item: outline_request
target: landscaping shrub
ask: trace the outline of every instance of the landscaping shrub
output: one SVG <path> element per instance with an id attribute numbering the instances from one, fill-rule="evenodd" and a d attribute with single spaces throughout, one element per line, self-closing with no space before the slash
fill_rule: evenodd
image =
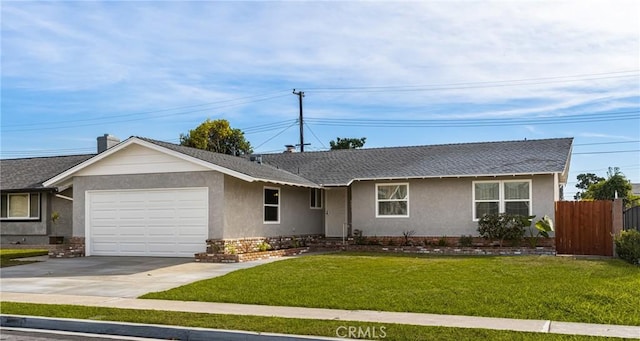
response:
<path id="1" fill-rule="evenodd" d="M 353 236 L 355 244 L 358 245 L 366 245 L 367 243 L 366 237 L 364 235 L 363 231 L 359 229 L 355 229 L 353 232 Z"/>
<path id="2" fill-rule="evenodd" d="M 464 247 L 469 247 L 473 246 L 473 238 L 471 235 L 465 236 L 467 235 L 461 235 L 458 241 L 459 246 Z"/>
<path id="3" fill-rule="evenodd" d="M 632 264 L 640 265 L 640 232 L 636 230 L 629 230 L 627 231 L 623 231 L 615 237 L 616 252 L 618 257 Z"/>
<path id="4" fill-rule="evenodd" d="M 259 251 L 263 252 L 267 251 L 271 249 L 271 245 L 266 241 L 262 241 L 257 247 Z"/>
<path id="5" fill-rule="evenodd" d="M 517 245 L 523 238 L 525 231 L 525 227 L 528 227 L 531 223 L 532 217 L 517 215 L 513 215 L 505 213 L 501 213 L 499 214 L 487 214 L 480 218 L 478 224 L 478 231 L 481 237 L 488 239 L 494 239 L 499 240 L 500 246 L 502 248 L 504 240 L 508 240 Z"/>
<path id="6" fill-rule="evenodd" d="M 413 242 L 412 244 L 411 238 L 415 233 L 415 231 L 413 230 L 406 230 L 402 232 L 404 239 L 403 246 L 412 246 Z"/>
<path id="7" fill-rule="evenodd" d="M 438 238 L 437 246 L 445 247 L 448 246 L 448 242 L 447 241 L 446 236 L 445 236 Z"/>
<path id="8" fill-rule="evenodd" d="M 530 236 L 529 240 L 531 248 L 535 248 L 537 246 L 538 240 L 541 236 L 545 238 L 549 238 L 549 232 L 554 232 L 554 227 L 553 220 L 549 216 L 545 215 L 542 219 L 538 220 L 534 225 L 535 229 L 535 235 L 533 229 L 529 226 L 529 236 Z M 530 216 L 531 219 L 535 218 L 535 216 Z"/>

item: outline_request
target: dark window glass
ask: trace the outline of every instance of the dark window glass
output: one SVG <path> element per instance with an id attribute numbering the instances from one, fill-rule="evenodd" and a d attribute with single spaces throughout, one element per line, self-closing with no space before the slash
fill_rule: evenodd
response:
<path id="1" fill-rule="evenodd" d="M 278 207 L 274 206 L 265 206 L 264 209 L 264 221 L 269 222 L 277 222 L 278 220 Z"/>
<path id="2" fill-rule="evenodd" d="M 264 195 L 264 203 L 267 204 L 274 205 L 278 205 L 279 203 L 279 191 L 276 189 L 271 189 L 265 188 Z"/>

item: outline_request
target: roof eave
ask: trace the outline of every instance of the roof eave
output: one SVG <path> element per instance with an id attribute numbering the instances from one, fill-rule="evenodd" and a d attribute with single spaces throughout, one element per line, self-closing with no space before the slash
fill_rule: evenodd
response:
<path id="1" fill-rule="evenodd" d="M 534 172 L 512 173 L 481 174 L 471 174 L 449 175 L 425 176 L 417 176 L 379 177 L 359 178 L 355 178 L 351 180 L 345 184 L 323 184 L 323 186 L 350 186 L 353 182 L 358 181 L 388 181 L 403 180 L 426 179 L 458 178 L 469 178 L 492 177 L 508 177 L 523 176 L 544 175 L 563 174 L 559 171 L 547 171 L 545 172 Z"/>
<path id="2" fill-rule="evenodd" d="M 18 193 L 39 192 L 56 192 L 58 188 L 52 187 L 39 187 L 35 188 L 16 188 L 10 189 L 4 188 L 0 189 L 0 192 L 7 193 Z"/>
<path id="3" fill-rule="evenodd" d="M 73 167 L 68 170 L 57 175 L 42 184 L 46 187 L 54 187 L 59 184 L 64 183 L 70 179 L 73 175 L 82 169 L 87 167 L 133 144 L 137 144 L 174 156 L 183 160 L 197 164 L 206 168 L 226 174 L 248 182 L 254 182 L 256 179 L 245 174 L 223 167 L 214 164 L 173 150 L 164 147 L 135 137 L 130 138 L 115 146 Z"/>
<path id="4" fill-rule="evenodd" d="M 274 180 L 264 179 L 255 179 L 255 181 L 281 185 L 291 186 L 309 188 L 322 188 L 323 186 L 316 184 L 309 184 L 295 183 L 291 182 Z"/>

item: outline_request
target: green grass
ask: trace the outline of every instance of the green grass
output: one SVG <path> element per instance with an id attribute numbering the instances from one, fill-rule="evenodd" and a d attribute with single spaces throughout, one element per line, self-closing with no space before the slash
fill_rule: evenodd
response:
<path id="1" fill-rule="evenodd" d="M 366 330 L 367 327 L 376 329 L 379 334 L 382 329 L 386 335 L 384 340 L 498 340 L 548 341 L 557 340 L 561 341 L 584 340 L 592 341 L 613 340 L 610 338 L 534 333 L 462 328 L 429 327 L 395 324 L 386 324 L 343 321 L 315 320 L 250 316 L 176 312 L 109 308 L 63 305 L 54 305 L 2 302 L 1 308 L 3 314 L 57 317 L 107 321 L 116 321 L 166 325 L 265 332 L 336 337 L 337 328 L 352 326 Z"/>
<path id="2" fill-rule="evenodd" d="M 5 267 L 18 265 L 32 263 L 32 261 L 20 261 L 15 259 L 27 257 L 39 256 L 48 254 L 48 250 L 40 249 L 0 249 L 0 267 Z"/>
<path id="3" fill-rule="evenodd" d="M 142 298 L 196 301 L 240 303 L 267 305 L 413 312 L 580 322 L 629 325 L 640 325 L 640 268 L 617 260 L 578 260 L 569 258 L 544 256 L 490 257 L 425 257 L 389 255 L 347 254 L 346 253 L 308 256 L 275 262 L 253 268 L 237 271 L 224 276 L 198 282 L 163 292 L 146 294 Z"/>

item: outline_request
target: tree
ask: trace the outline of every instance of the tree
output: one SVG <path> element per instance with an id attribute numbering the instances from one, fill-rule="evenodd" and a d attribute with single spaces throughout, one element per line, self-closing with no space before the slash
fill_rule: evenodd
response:
<path id="1" fill-rule="evenodd" d="M 605 178 L 600 177 L 595 174 L 591 173 L 584 174 L 579 174 L 577 177 L 578 182 L 575 187 L 581 190 L 574 195 L 574 199 L 580 200 L 583 194 L 583 192 L 587 190 L 589 186 L 605 180 Z"/>
<path id="2" fill-rule="evenodd" d="M 360 138 L 343 138 L 337 137 L 336 141 L 330 141 L 330 150 L 349 149 L 354 149 L 361 148 L 365 145 L 366 137 Z"/>
<path id="3" fill-rule="evenodd" d="M 235 129 L 231 128 L 229 122 L 224 119 L 213 120 L 207 119 L 197 127 L 186 134 L 180 134 L 180 144 L 184 146 L 192 147 L 209 151 L 237 156 L 253 153 L 250 143 L 245 139 L 244 134 L 240 129 Z"/>
<path id="4" fill-rule="evenodd" d="M 633 195 L 632 190 L 632 186 L 629 180 L 623 174 L 618 167 L 609 167 L 607 174 L 607 178 L 590 185 L 587 189 L 581 196 L 582 199 L 601 200 L 610 200 L 615 198 L 616 196 L 623 199 L 626 207 L 629 207 L 640 202 L 640 197 Z"/>

